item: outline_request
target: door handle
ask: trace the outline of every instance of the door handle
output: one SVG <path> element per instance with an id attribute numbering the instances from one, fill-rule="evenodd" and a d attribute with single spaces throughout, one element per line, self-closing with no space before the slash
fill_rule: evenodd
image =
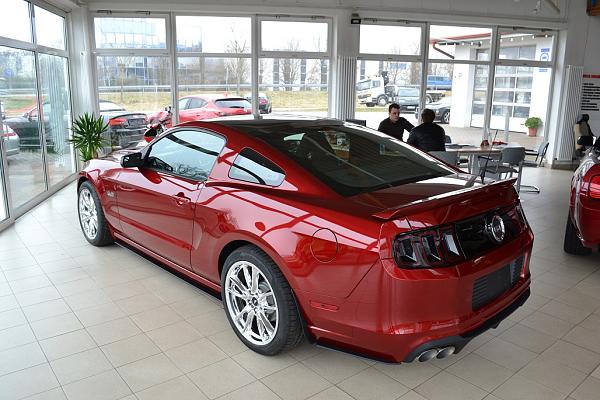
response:
<path id="1" fill-rule="evenodd" d="M 175 195 L 172 196 L 172 198 L 175 202 L 177 205 L 182 206 L 188 204 L 191 200 L 188 196 L 187 198 L 183 192 L 180 192 Z"/>
<path id="2" fill-rule="evenodd" d="M 135 188 L 121 184 L 119 184 L 118 187 L 118 189 L 126 192 L 131 192 L 135 191 Z"/>

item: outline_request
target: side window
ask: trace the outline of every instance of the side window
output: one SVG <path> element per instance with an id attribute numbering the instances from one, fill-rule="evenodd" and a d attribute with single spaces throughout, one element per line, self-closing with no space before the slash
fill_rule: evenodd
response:
<path id="1" fill-rule="evenodd" d="M 191 98 L 188 107 L 188 109 L 194 109 L 203 107 L 206 103 L 204 100 L 196 98 Z"/>
<path id="2" fill-rule="evenodd" d="M 188 105 L 189 98 L 186 98 L 179 100 L 179 110 L 185 110 L 187 107 L 187 103 Z"/>
<path id="3" fill-rule="evenodd" d="M 377 81 L 373 81 L 373 85 L 374 89 L 376 87 L 380 87 L 380 82 L 376 80 Z"/>
<path id="4" fill-rule="evenodd" d="M 145 167 L 181 176 L 195 180 L 203 181 L 207 179 L 214 165 L 217 158 L 225 144 L 224 138 L 210 133 L 196 130 L 180 130 L 172 133 L 157 141 L 152 147 L 145 163 Z"/>
<path id="5" fill-rule="evenodd" d="M 245 147 L 236 158 L 229 172 L 229 178 L 271 186 L 280 186 L 285 177 L 285 173 L 282 169 L 272 162 L 258 153 L 251 149 Z"/>

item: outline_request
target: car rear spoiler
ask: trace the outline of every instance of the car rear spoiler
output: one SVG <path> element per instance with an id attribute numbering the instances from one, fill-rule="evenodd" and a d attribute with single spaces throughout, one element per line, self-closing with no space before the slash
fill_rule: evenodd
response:
<path id="1" fill-rule="evenodd" d="M 374 218 L 386 221 L 421 212 L 442 207 L 465 200 L 473 198 L 473 192 L 481 192 L 481 194 L 488 194 L 494 192 L 498 193 L 514 185 L 517 178 L 497 181 L 489 184 L 478 186 L 474 186 L 422 199 L 395 207 L 391 208 L 372 214 Z"/>

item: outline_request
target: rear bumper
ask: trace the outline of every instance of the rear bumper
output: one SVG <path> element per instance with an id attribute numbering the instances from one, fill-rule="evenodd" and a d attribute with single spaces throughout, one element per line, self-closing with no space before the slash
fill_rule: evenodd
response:
<path id="1" fill-rule="evenodd" d="M 384 259 L 374 265 L 349 297 L 340 301 L 337 310 L 318 310 L 305 306 L 308 294 L 302 294 L 300 300 L 307 315 L 309 330 L 320 343 L 388 362 L 404 362 L 411 361 L 422 352 L 428 349 L 453 345 L 458 352 L 475 336 L 490 328 L 494 327 L 525 302 L 529 295 L 530 278 L 529 262 L 533 240 L 532 232 L 528 230 L 509 243 L 473 260 L 467 261 L 457 266 L 432 270 L 408 270 L 398 268 L 392 259 Z M 523 263 L 516 282 L 482 307 L 473 309 L 473 294 L 476 281 L 511 264 L 522 255 Z M 332 303 L 336 300 L 310 296 L 310 302 Z"/>
<path id="2" fill-rule="evenodd" d="M 412 362 L 421 354 L 430 349 L 442 348 L 452 346 L 456 349 L 454 353 L 460 352 L 470 340 L 490 329 L 496 328 L 501 322 L 526 302 L 530 295 L 529 286 L 526 291 L 521 294 L 514 302 L 497 314 L 489 319 L 482 325 L 470 331 L 468 331 L 456 336 L 450 336 L 424 343 L 418 347 L 414 349 L 405 357 L 404 362 Z"/>

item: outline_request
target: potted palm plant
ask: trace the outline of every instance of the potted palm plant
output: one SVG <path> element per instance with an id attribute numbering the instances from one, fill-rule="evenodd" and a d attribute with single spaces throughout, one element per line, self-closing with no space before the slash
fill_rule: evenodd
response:
<path id="1" fill-rule="evenodd" d="M 538 129 L 542 124 L 542 120 L 538 117 L 531 117 L 527 118 L 523 125 L 525 125 L 528 129 L 528 136 L 535 137 L 537 134 Z"/>
<path id="2" fill-rule="evenodd" d="M 84 162 L 98 157 L 98 152 L 105 146 L 106 141 L 103 135 L 108 128 L 108 124 L 104 122 L 103 116 L 96 117 L 94 114 L 84 113 L 73 121 L 72 131 L 74 135 L 69 140 L 80 153 L 81 158 Z"/>

